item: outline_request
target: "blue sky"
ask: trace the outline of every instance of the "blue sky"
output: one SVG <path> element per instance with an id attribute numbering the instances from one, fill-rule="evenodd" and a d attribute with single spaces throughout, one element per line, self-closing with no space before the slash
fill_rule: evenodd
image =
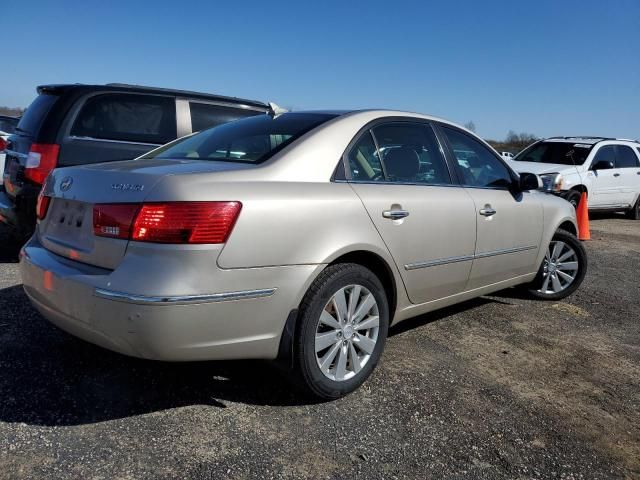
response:
<path id="1" fill-rule="evenodd" d="M 463 124 L 471 119 L 485 138 L 503 138 L 510 129 L 539 135 L 584 134 L 640 138 L 640 0 L 437 1 L 350 1 L 174 2 L 94 1 L 74 2 L 5 1 L 2 9 L 4 50 L 0 84 L 0 105 L 28 106 L 38 84 L 74 82 L 89 83 L 123 82 L 195 90 L 272 101 L 297 109 L 336 108 L 396 108 L 437 115 Z"/>

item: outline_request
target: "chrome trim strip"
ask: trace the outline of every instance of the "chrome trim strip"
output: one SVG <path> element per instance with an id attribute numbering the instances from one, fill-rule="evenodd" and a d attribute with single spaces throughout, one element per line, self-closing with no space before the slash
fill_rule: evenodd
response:
<path id="1" fill-rule="evenodd" d="M 471 255 L 466 256 L 452 257 L 430 261 L 419 262 L 408 264 L 403 267 L 407 270 L 411 270 L 430 267 L 435 266 L 443 265 L 451 263 L 456 263 L 473 260 L 475 256 Z"/>
<path id="2" fill-rule="evenodd" d="M 535 245 L 529 245 L 531 246 L 516 247 L 514 248 L 498 250 L 471 255 L 452 257 L 428 261 L 412 263 L 404 265 L 405 270 L 411 270 L 456 263 L 500 255 L 514 253 L 536 249 L 539 247 Z"/>
<path id="3" fill-rule="evenodd" d="M 489 257 L 520 252 L 525 251 L 536 249 L 539 247 L 535 245 L 530 245 L 528 246 L 518 247 L 493 251 L 485 252 L 474 255 L 474 259 L 488 258 Z"/>
<path id="4" fill-rule="evenodd" d="M 142 142 L 128 141 L 109 139 L 104 139 L 86 136 L 72 136 L 74 135 L 66 137 L 69 139 L 74 140 L 86 141 L 99 142 L 113 143 L 135 145 L 153 146 L 156 147 L 160 146 L 163 144 Z"/>
<path id="5" fill-rule="evenodd" d="M 117 301 L 121 301 L 131 303 L 160 305 L 175 304 L 208 303 L 266 297 L 273 295 L 277 288 L 260 289 L 231 292 L 197 295 L 167 296 L 149 296 L 130 294 L 121 292 L 117 292 L 100 288 L 95 288 L 94 295 L 101 298 Z"/>

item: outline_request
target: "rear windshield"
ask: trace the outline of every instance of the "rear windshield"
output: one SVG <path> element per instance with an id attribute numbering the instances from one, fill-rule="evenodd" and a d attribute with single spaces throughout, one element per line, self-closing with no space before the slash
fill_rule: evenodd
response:
<path id="1" fill-rule="evenodd" d="M 263 162 L 282 149 L 306 133 L 333 118 L 335 115 L 319 113 L 289 113 L 273 117 L 266 114 L 252 117 L 221 125 L 207 130 L 155 150 L 140 158 L 194 159 L 250 163 L 257 164 Z"/>
<path id="2" fill-rule="evenodd" d="M 36 135 L 46 116 L 58 98 L 57 96 L 48 94 L 39 94 L 26 110 L 20 120 L 16 128 L 19 133 L 25 133 L 32 136 Z"/>
<path id="3" fill-rule="evenodd" d="M 517 155 L 514 159 L 516 161 L 522 161 L 549 164 L 578 165 L 582 165 L 592 149 L 593 145 L 589 144 L 558 142 L 540 142 L 529 147 Z"/>
<path id="4" fill-rule="evenodd" d="M 14 118 L 8 118 L 4 117 L 6 118 L 0 118 L 0 132 L 8 133 L 10 134 L 14 133 L 16 125 L 17 125 L 18 121 L 18 119 Z"/>

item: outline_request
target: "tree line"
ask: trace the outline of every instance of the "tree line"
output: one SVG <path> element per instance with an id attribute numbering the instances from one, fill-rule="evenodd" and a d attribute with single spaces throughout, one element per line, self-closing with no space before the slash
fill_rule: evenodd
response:
<path id="1" fill-rule="evenodd" d="M 538 137 L 530 133 L 523 132 L 518 133 L 510 129 L 504 140 L 500 141 L 501 140 L 486 139 L 487 142 L 498 151 L 507 151 L 515 154 L 522 150 L 539 139 Z M 470 121 L 464 124 L 465 128 L 476 133 L 476 127 L 474 121 Z"/>

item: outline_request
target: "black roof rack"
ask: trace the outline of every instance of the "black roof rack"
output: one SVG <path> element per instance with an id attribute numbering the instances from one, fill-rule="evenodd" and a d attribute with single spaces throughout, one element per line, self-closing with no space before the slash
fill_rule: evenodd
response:
<path id="1" fill-rule="evenodd" d="M 615 138 L 610 137 L 592 136 L 588 136 L 581 135 L 577 136 L 557 136 L 547 138 L 549 139 L 590 139 L 602 141 L 609 140 L 618 140 Z"/>

